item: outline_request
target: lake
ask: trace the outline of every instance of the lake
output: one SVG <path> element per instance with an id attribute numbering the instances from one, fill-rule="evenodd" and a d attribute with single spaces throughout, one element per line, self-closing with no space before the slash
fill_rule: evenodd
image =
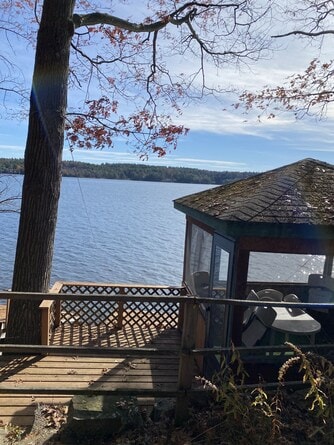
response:
<path id="1" fill-rule="evenodd" d="M 185 235 L 185 215 L 173 208 L 173 200 L 179 197 L 212 187 L 207 185 L 98 179 L 76 178 L 63 178 L 51 281 L 64 280 L 125 283 L 180 285 L 182 278 L 184 239 Z M 0 289 L 10 288 L 14 261 L 19 214 L 0 213 L 1 226 L 0 241 Z M 13 195 L 21 190 L 22 176 L 15 175 L 7 178 Z"/>
<path id="2" fill-rule="evenodd" d="M 80 178 L 63 178 L 59 210 L 51 284 L 58 280 L 170 285 L 180 285 L 182 279 L 185 230 L 185 215 L 173 208 L 173 199 L 212 187 L 207 185 Z M 309 273 L 322 273 L 324 257 L 306 255 L 266 254 L 251 254 L 249 280 L 306 282 Z M 0 289 L 10 289 L 14 261 L 19 214 L 0 213 L 1 226 L 0 239 Z M 22 176 L 6 176 L 13 196 L 21 190 Z"/>

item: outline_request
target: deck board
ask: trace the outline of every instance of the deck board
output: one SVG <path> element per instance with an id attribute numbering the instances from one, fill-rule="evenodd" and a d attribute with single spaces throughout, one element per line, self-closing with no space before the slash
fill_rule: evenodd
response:
<path id="1" fill-rule="evenodd" d="M 77 389 L 101 389 L 107 392 L 117 389 L 139 389 L 175 391 L 177 387 L 179 360 L 177 356 L 132 357 L 118 358 L 98 355 L 80 356 L 66 356 L 58 355 L 36 356 L 4 355 L 0 358 L 0 389 L 9 389 L 7 393 L 0 394 L 0 424 L 32 425 L 34 412 L 37 403 L 69 403 L 71 395 L 56 395 L 52 392 L 60 388 Z M 151 345 L 162 349 L 179 348 L 180 344 L 180 334 L 176 329 L 162 330 L 152 327 L 143 327 L 137 328 L 129 326 L 117 331 L 107 332 L 103 330 L 84 329 L 73 326 L 68 327 L 62 326 L 55 334 L 52 339 L 53 345 L 69 345 L 68 340 L 72 339 L 72 345 L 78 345 L 114 346 L 147 347 Z M 17 394 L 18 389 L 28 389 L 31 393 L 24 395 Z M 41 394 L 46 388 L 51 390 L 49 394 Z M 152 402 L 152 398 L 142 398 L 142 404 L 144 400 Z M 79 337 L 84 331 L 87 336 Z"/>

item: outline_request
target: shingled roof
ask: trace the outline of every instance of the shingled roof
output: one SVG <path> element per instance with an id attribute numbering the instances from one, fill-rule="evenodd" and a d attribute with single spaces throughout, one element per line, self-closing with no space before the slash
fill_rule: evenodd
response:
<path id="1" fill-rule="evenodd" d="M 312 159 L 305 159 L 298 162 L 225 185 L 180 198 L 174 202 L 177 209 L 192 216 L 201 214 L 217 220 L 228 222 L 280 224 L 334 226 L 334 165 Z"/>

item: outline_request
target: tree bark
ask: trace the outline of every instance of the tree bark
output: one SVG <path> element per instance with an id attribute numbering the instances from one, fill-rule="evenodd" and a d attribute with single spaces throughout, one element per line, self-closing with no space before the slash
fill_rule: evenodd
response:
<path id="1" fill-rule="evenodd" d="M 64 136 L 64 122 L 67 104 L 67 90 L 69 67 L 70 44 L 74 29 L 72 19 L 75 0 L 44 0 L 43 9 L 38 35 L 30 103 L 29 123 L 25 154 L 25 174 L 23 183 L 21 212 L 12 286 L 13 291 L 47 292 L 49 287 L 61 180 L 61 164 Z M 10 304 L 6 340 L 11 343 L 28 344 L 40 344 L 40 314 L 38 302 L 12 300 Z"/>

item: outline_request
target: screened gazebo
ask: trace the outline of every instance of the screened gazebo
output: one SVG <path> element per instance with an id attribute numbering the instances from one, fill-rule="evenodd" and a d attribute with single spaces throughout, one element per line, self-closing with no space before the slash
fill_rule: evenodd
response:
<path id="1" fill-rule="evenodd" d="M 334 252 L 334 166 L 314 159 L 305 159 L 295 163 L 232 183 L 180 198 L 174 201 L 175 208 L 185 213 L 187 222 L 185 247 L 184 282 L 192 294 L 223 299 L 251 299 L 267 297 L 287 301 L 292 298 L 296 301 L 309 303 L 334 302 L 333 256 Z M 266 343 L 281 343 L 290 335 L 297 343 L 334 342 L 334 330 L 330 309 L 323 310 L 299 309 L 299 314 L 288 309 L 267 313 L 263 317 L 252 308 L 214 304 L 209 307 L 203 305 L 198 330 L 198 346 L 228 346 L 232 340 L 235 345 L 251 346 Z M 280 316 L 287 319 L 280 323 Z M 254 327 L 254 321 L 259 325 Z"/>

